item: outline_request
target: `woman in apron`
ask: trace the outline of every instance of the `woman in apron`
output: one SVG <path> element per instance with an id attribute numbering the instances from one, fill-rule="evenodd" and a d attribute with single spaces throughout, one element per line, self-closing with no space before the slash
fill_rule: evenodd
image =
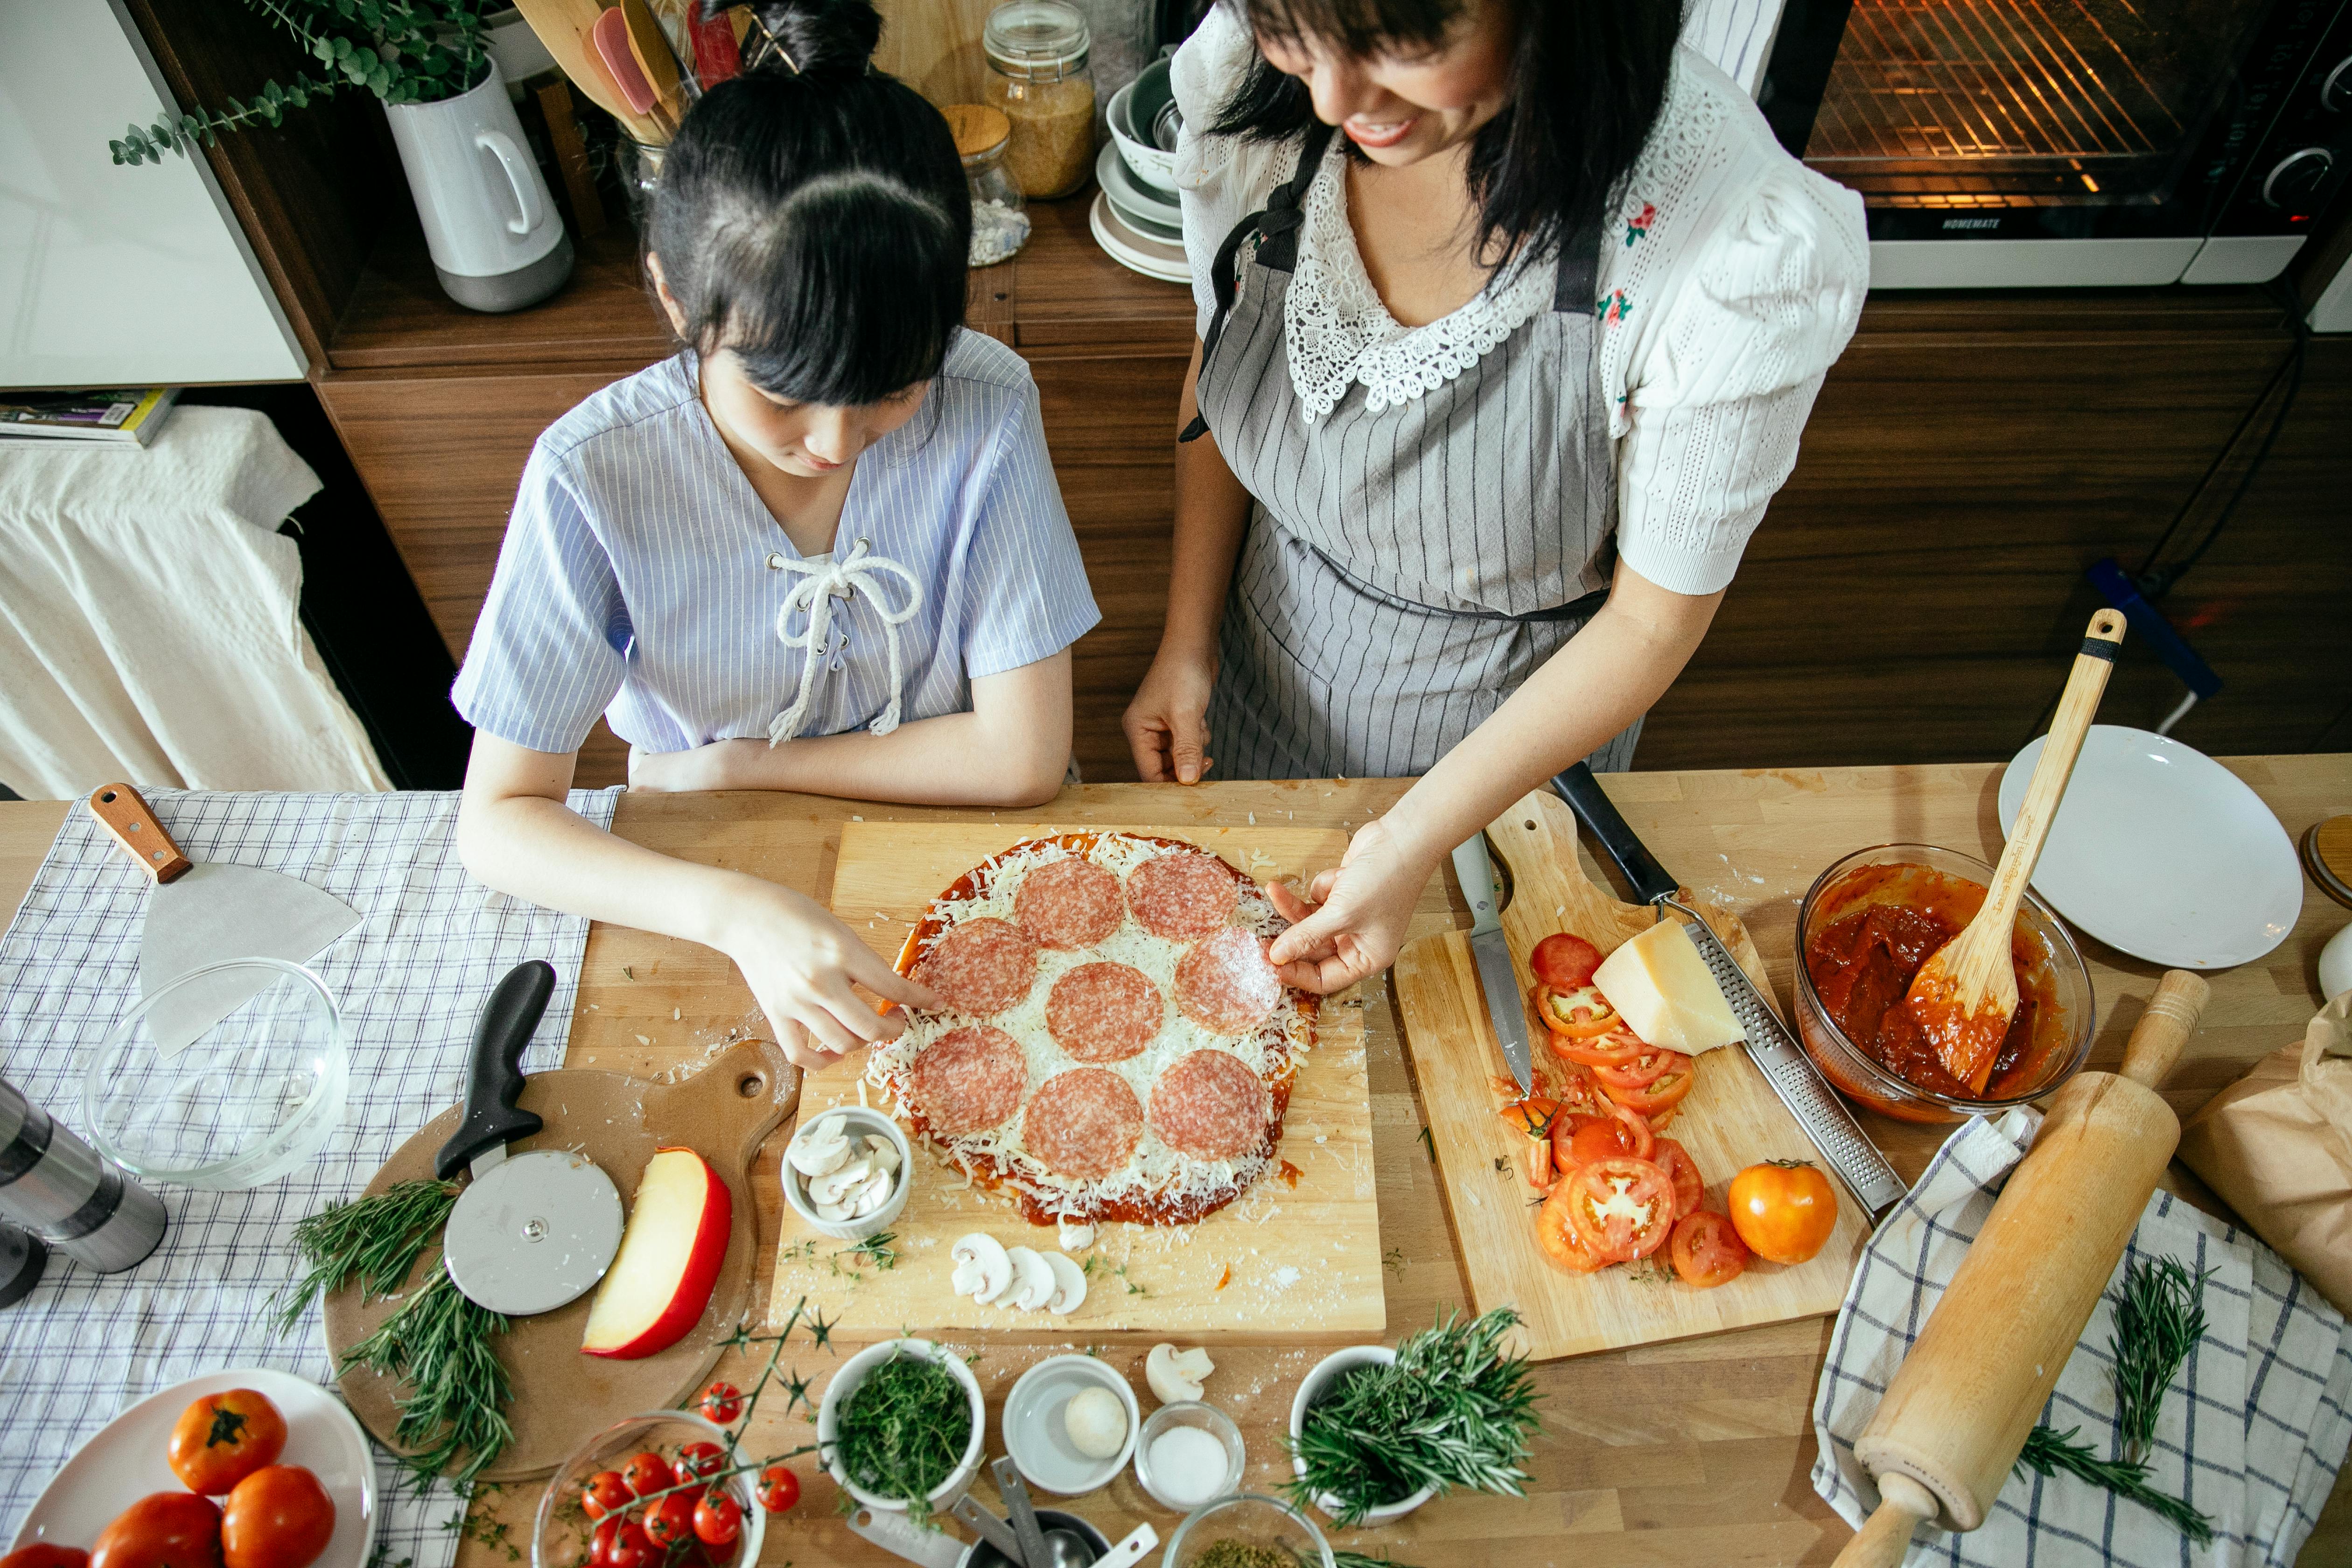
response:
<path id="1" fill-rule="evenodd" d="M 1696 651 L 1769 499 L 1785 479 L 1822 375 L 1852 334 L 1867 279 L 1861 200 L 1787 157 L 1741 87 L 1675 39 L 1673 0 L 1221 0 L 1175 59 L 1174 84 L 1185 126 L 1177 168 L 1202 331 L 1181 402 L 1171 604 L 1160 649 L 1125 720 L 1143 778 L 1417 776 L 1417 784 L 1299 898 L 1275 889 L 1293 924 L 1271 952 L 1288 983 L 1334 991 L 1387 966 L 1422 889 L 1451 848 L 1572 761 L 1626 769 L 1645 712 Z"/>

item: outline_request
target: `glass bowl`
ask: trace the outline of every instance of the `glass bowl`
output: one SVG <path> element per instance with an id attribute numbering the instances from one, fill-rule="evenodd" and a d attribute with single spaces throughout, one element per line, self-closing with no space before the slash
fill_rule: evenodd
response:
<path id="1" fill-rule="evenodd" d="M 1798 1031 L 1805 1051 L 1832 1083 L 1855 1101 L 1895 1119 L 1920 1123 L 1954 1123 L 1972 1115 L 1994 1115 L 2051 1093 L 2083 1068 L 2095 1032 L 2095 1001 L 2086 965 L 2058 914 L 2029 889 L 2020 907 L 2017 925 L 2038 957 L 2032 972 L 2047 975 L 2057 1006 L 2036 1019 L 2034 1050 L 2041 1060 L 2029 1077 L 1995 1096 L 1971 1100 L 1913 1084 L 1864 1052 L 1831 1020 L 1816 991 L 1806 958 L 1817 931 L 1874 903 L 1900 902 L 1900 880 L 1874 868 L 1920 866 L 1987 887 L 1994 868 L 1969 855 L 1932 846 L 1892 843 L 1855 851 L 1826 868 L 1807 892 L 1799 913 L 1795 992 Z"/>
<path id="2" fill-rule="evenodd" d="M 1150 1452 L 1154 1438 L 1175 1427 L 1190 1427 L 1207 1431 L 1223 1446 L 1228 1462 L 1225 1477 L 1206 1497 L 1212 1500 L 1234 1492 L 1242 1483 L 1245 1466 L 1245 1450 L 1243 1436 L 1236 1425 L 1217 1407 L 1203 1402 L 1191 1401 L 1162 1405 L 1140 1426 L 1134 1444 L 1133 1463 L 1136 1479 L 1149 1495 L 1163 1507 L 1181 1512 L 1202 1507 L 1205 1500 L 1170 1492 L 1166 1478 L 1156 1476 L 1150 1468 Z"/>
<path id="3" fill-rule="evenodd" d="M 728 1431 L 697 1415 L 680 1411 L 657 1411 L 630 1416 L 604 1429 L 586 1442 L 552 1472 L 536 1511 L 531 1545 L 531 1568 L 587 1568 L 594 1524 L 582 1508 L 582 1493 L 588 1479 L 598 1471 L 622 1469 L 633 1455 L 649 1449 L 673 1458 L 684 1444 L 705 1440 L 729 1450 Z M 756 1472 L 747 1469 L 719 1483 L 741 1508 L 742 1522 L 728 1568 L 757 1568 L 767 1519 L 755 1499 Z"/>
<path id="4" fill-rule="evenodd" d="M 348 1090 L 349 1054 L 338 1003 L 319 976 L 300 964 L 248 957 L 192 970 L 141 1001 L 90 1055 L 82 1088 L 83 1126 L 98 1150 L 142 1180 L 212 1190 L 249 1189 L 284 1175 L 314 1157 L 341 1121 Z M 158 1049 L 148 1023 L 150 1013 L 168 997 L 240 994 L 250 996 L 184 1048 L 169 1055 Z"/>
<path id="5" fill-rule="evenodd" d="M 1222 1498 L 1196 1509 L 1181 1522 L 1160 1558 L 1162 1568 L 1189 1568 L 1214 1545 L 1230 1541 L 1278 1553 L 1305 1568 L 1334 1568 L 1333 1553 L 1318 1529 L 1301 1513 L 1272 1497 L 1244 1493 Z"/>

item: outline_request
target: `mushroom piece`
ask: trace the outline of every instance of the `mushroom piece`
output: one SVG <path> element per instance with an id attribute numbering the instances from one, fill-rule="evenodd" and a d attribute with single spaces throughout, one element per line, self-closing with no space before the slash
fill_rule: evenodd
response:
<path id="1" fill-rule="evenodd" d="M 1057 1237 L 1061 1248 L 1066 1252 L 1076 1252 L 1085 1250 L 1093 1245 L 1097 1237 L 1097 1227 L 1093 1223 L 1063 1217 L 1059 1220 Z"/>
<path id="2" fill-rule="evenodd" d="M 1031 1248 L 1017 1246 L 1006 1250 L 1018 1273 L 1014 1285 L 1002 1304 L 1024 1310 L 1034 1310 L 1045 1307 L 1055 1295 L 1057 1285 L 1054 1272 L 1042 1255 Z"/>
<path id="3" fill-rule="evenodd" d="M 849 1208 L 853 1216 L 861 1218 L 880 1209 L 889 1200 L 896 1180 L 888 1170 L 876 1169 L 862 1182 L 845 1194 L 843 1205 Z"/>
<path id="4" fill-rule="evenodd" d="M 895 1173 L 899 1167 L 899 1157 L 894 1145 L 886 1138 L 878 1134 L 867 1134 L 865 1141 L 867 1154 L 877 1168 L 883 1171 Z"/>
<path id="5" fill-rule="evenodd" d="M 970 1233 L 955 1241 L 950 1254 L 956 1266 L 950 1279 L 951 1288 L 958 1295 L 969 1295 L 982 1305 L 995 1300 L 1006 1291 L 1014 1278 L 1014 1267 L 1005 1247 L 986 1233 Z"/>
<path id="6" fill-rule="evenodd" d="M 1216 1369 L 1204 1348 L 1192 1347 L 1181 1350 L 1170 1342 L 1156 1343 L 1148 1355 L 1146 1364 L 1147 1382 L 1153 1394 L 1164 1405 L 1201 1399 L 1202 1381 Z"/>
<path id="7" fill-rule="evenodd" d="M 830 1171 L 809 1178 L 807 1192 L 810 1202 L 815 1206 L 843 1206 L 846 1194 L 865 1180 L 872 1172 L 871 1162 L 861 1158 L 850 1160 Z"/>
<path id="8" fill-rule="evenodd" d="M 786 1158 L 791 1166 L 803 1176 L 814 1177 L 833 1172 L 850 1160 L 850 1146 L 840 1120 L 836 1117 L 803 1129 L 788 1148 Z"/>
<path id="9" fill-rule="evenodd" d="M 1045 1309 L 1055 1315 L 1069 1315 L 1084 1301 L 1087 1292 L 1087 1278 L 1083 1269 L 1071 1258 L 1059 1251 L 1043 1255 L 1055 1277 L 1056 1288 Z"/>

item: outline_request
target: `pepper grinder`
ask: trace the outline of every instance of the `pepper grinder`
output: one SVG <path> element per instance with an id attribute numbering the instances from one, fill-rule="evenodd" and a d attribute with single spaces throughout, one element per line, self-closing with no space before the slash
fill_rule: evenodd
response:
<path id="1" fill-rule="evenodd" d="M 30 1293 L 43 1275 L 47 1251 L 43 1243 L 25 1231 L 0 1223 L 0 1308 L 12 1306 Z"/>
<path id="2" fill-rule="evenodd" d="M 98 1272 L 112 1273 L 131 1268 L 153 1252 L 167 1226 L 164 1206 L 152 1193 L 0 1078 L 0 1221 L 29 1233 L 35 1240 Z"/>

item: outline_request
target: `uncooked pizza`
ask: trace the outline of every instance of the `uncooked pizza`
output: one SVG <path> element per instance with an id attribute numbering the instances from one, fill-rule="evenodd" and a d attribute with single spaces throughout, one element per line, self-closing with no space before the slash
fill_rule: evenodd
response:
<path id="1" fill-rule="evenodd" d="M 908 939 L 898 965 L 949 1000 L 945 1011 L 914 1014 L 903 1036 L 872 1050 L 866 1076 L 894 1096 L 898 1112 L 980 1182 L 1014 1193 L 1031 1221 L 1191 1223 L 1232 1202 L 1273 1167 L 1297 1063 L 1313 1041 L 1317 998 L 1282 984 L 1264 956 L 1262 941 L 1285 926 L 1262 889 L 1218 856 L 1178 840 L 1105 831 L 1024 840 L 977 867 L 940 895 Z"/>

